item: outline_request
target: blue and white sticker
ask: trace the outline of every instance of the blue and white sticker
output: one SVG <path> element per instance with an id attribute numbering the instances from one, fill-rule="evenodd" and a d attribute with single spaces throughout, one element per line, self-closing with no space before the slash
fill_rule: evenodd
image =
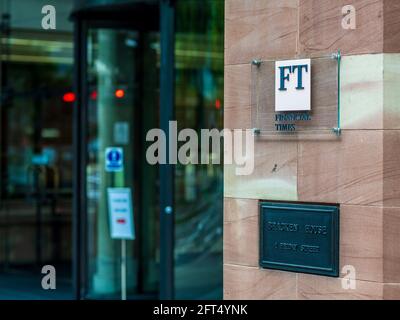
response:
<path id="1" fill-rule="evenodd" d="M 105 149 L 105 171 L 108 172 L 119 172 L 123 171 L 124 167 L 123 162 L 123 148 L 114 147 L 110 147 Z"/>

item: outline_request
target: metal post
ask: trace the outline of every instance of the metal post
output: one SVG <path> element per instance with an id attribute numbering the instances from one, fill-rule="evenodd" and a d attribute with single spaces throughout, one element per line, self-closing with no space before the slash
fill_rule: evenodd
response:
<path id="1" fill-rule="evenodd" d="M 123 239 L 121 241 L 121 300 L 126 300 L 127 298 L 126 278 L 126 272 L 127 268 L 126 263 L 127 263 L 126 254 L 126 241 L 127 240 Z"/>

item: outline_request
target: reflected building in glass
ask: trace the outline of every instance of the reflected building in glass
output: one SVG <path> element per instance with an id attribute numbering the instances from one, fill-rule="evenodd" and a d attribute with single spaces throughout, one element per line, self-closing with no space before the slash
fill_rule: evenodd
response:
<path id="1" fill-rule="evenodd" d="M 0 282 L 2 283 L 0 297 L 13 299 L 52 298 L 40 287 L 41 271 L 42 265 L 49 264 L 56 266 L 59 282 L 59 298 L 72 298 L 71 283 L 72 231 L 73 165 L 72 129 L 74 96 L 72 91 L 73 81 L 73 24 L 67 19 L 73 7 L 70 1 L 58 1 L 58 21 L 57 30 L 53 32 L 43 30 L 41 26 L 41 7 L 37 1 L 0 1 L 1 19 L 1 41 L 0 45 L 1 57 L 1 116 L 0 147 L 1 153 L 0 172 L 1 178 L 0 197 Z"/>
<path id="2" fill-rule="evenodd" d="M 146 141 L 147 132 L 154 128 L 165 128 L 167 121 L 177 121 L 178 129 L 191 128 L 198 132 L 202 129 L 223 129 L 224 0 L 134 1 L 52 1 L 57 17 L 55 30 L 43 30 L 42 2 L 30 0 L 12 1 L 0 0 L 1 30 L 0 52 L 1 56 L 0 205 L 0 299 L 119 299 L 121 294 L 121 241 L 110 237 L 110 222 L 107 192 L 108 188 L 127 188 L 131 190 L 133 215 L 136 238 L 126 243 L 126 286 L 128 299 L 178 298 L 183 299 L 222 299 L 222 223 L 223 165 L 150 165 L 146 160 L 146 150 L 152 142 Z M 119 172 L 108 172 L 105 165 L 105 151 L 109 146 L 123 149 L 124 170 Z M 57 272 L 57 289 L 54 293 L 40 288 L 42 265 L 55 265 Z"/>

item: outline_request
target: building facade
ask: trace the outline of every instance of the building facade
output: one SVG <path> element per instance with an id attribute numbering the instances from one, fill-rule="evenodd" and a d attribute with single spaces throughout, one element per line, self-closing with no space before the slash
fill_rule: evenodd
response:
<path id="1" fill-rule="evenodd" d="M 0 81 L 0 299 L 346 299 L 400 299 L 400 121 L 400 23 L 400 3 L 396 0 L 70 0 L 52 0 L 56 21 L 46 19 L 52 12 L 45 0 L 0 0 Z M 243 158 L 255 167 L 244 175 L 236 171 L 242 164 L 213 164 L 214 150 L 207 150 L 207 164 L 182 163 L 150 164 L 145 154 L 154 141 L 147 137 L 153 128 L 162 128 L 169 138 L 175 130 L 192 129 L 198 134 L 205 128 L 252 134 L 242 150 L 248 151 L 254 141 L 254 151 Z M 126 224 L 126 219 L 116 215 L 114 194 L 124 198 L 133 217 L 129 236 L 119 236 L 114 224 Z M 41 282 L 49 266 L 56 270 L 57 290 L 44 290 Z"/>
<path id="2" fill-rule="evenodd" d="M 400 136 L 399 132 L 400 36 L 399 21 L 400 3 L 396 1 L 339 1 L 289 0 L 285 1 L 241 0 L 227 0 L 225 6 L 225 107 L 224 118 L 225 128 L 252 129 L 261 124 L 254 124 L 254 109 L 258 110 L 256 95 L 257 70 L 270 62 L 296 59 L 311 58 L 313 67 L 312 80 L 312 113 L 320 113 L 332 93 L 338 98 L 340 137 L 334 134 L 328 139 L 321 131 L 304 135 L 296 134 L 288 139 L 280 132 L 256 134 L 254 159 L 255 171 L 249 176 L 237 176 L 229 165 L 224 168 L 224 299 L 400 299 L 400 248 L 398 240 L 400 235 L 399 148 Z M 263 201 L 293 204 L 328 204 L 340 209 L 338 277 L 266 269 L 260 268 L 260 247 L 265 226 L 261 224 L 261 205 Z M 339 49 L 341 53 L 340 82 L 329 81 L 331 70 L 320 76 L 320 70 Z M 320 123 L 329 116 L 324 113 Z"/>

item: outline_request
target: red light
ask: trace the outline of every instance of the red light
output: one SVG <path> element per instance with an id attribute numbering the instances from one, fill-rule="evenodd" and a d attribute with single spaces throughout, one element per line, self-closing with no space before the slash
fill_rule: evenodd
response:
<path id="1" fill-rule="evenodd" d="M 71 103 L 75 101 L 76 97 L 74 93 L 72 92 L 68 92 L 64 94 L 62 100 L 63 98 L 63 101 L 67 103 Z"/>
<path id="2" fill-rule="evenodd" d="M 218 111 L 221 107 L 221 103 L 220 99 L 216 99 L 215 103 L 215 107 Z"/>
<path id="3" fill-rule="evenodd" d="M 123 98 L 125 94 L 125 91 L 122 89 L 117 89 L 115 92 L 115 96 L 119 99 Z"/>
<path id="4" fill-rule="evenodd" d="M 90 98 L 93 100 L 96 100 L 97 98 L 97 91 L 96 90 L 94 91 L 90 94 Z"/>

